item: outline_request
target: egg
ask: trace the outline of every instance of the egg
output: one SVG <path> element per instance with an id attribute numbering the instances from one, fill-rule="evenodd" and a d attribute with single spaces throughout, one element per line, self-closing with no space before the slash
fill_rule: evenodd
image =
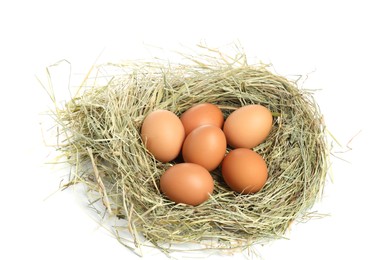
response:
<path id="1" fill-rule="evenodd" d="M 204 103 L 193 106 L 189 109 L 183 113 L 180 117 L 182 123 L 185 129 L 186 136 L 193 130 L 203 125 L 214 125 L 220 128 L 223 126 L 224 118 L 222 111 L 215 105 L 208 103 Z"/>
<path id="2" fill-rule="evenodd" d="M 147 115 L 143 122 L 141 132 L 142 139 L 148 151 L 158 160 L 162 162 L 166 162 L 170 161 L 174 159 L 179 155 L 185 136 L 185 131 L 183 126 L 178 116 L 176 116 L 173 112 L 166 110 L 157 110 Z"/>
<path id="3" fill-rule="evenodd" d="M 258 145 L 264 141 L 269 134 L 272 128 L 272 121 L 273 119 L 271 111 L 267 108 L 263 106 L 259 105 L 248 105 L 240 108 L 231 113 L 227 118 L 224 124 L 223 130 L 226 136 L 227 142 L 231 147 L 236 148 L 252 148 Z"/>
<path id="4" fill-rule="evenodd" d="M 191 163 L 181 163 L 173 166 L 163 173 L 160 179 L 160 189 L 169 199 L 177 203 L 183 203 L 195 206 L 200 204 L 207 200 L 214 190 L 214 183 L 210 173 L 206 169 L 199 165 Z"/>
<path id="5" fill-rule="evenodd" d="M 227 145 L 225 136 L 223 131 L 219 127 L 212 125 L 205 125 L 197 128 L 192 131 L 186 138 L 183 145 L 182 150 L 182 155 L 185 162 L 194 163 L 201 165 L 209 171 L 216 169 L 223 159 L 225 154 Z"/>
<path id="6" fill-rule="evenodd" d="M 222 167 L 221 169 L 223 178 L 227 185 L 234 191 L 244 194 L 256 193 L 256 192 L 260 191 L 266 182 L 268 177 L 268 172 L 266 163 L 262 156 L 251 150 L 246 148 L 238 148 L 230 151 L 224 159 L 222 163 Z"/>

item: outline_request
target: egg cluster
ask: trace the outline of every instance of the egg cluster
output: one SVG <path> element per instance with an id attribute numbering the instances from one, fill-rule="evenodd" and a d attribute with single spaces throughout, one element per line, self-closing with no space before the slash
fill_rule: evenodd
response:
<path id="1" fill-rule="evenodd" d="M 166 110 L 156 110 L 146 116 L 142 125 L 141 134 L 143 142 L 149 152 L 158 160 L 162 162 L 168 162 L 173 160 L 181 154 L 184 162 L 175 164 L 162 174 L 160 181 L 160 188 L 163 194 L 176 203 L 184 203 L 190 205 L 198 205 L 207 200 L 213 192 L 214 186 L 213 180 L 209 172 L 221 166 L 221 173 L 225 182 L 233 191 L 243 194 L 249 194 L 259 192 L 266 182 L 268 175 L 267 166 L 262 156 L 251 149 L 263 142 L 269 134 L 272 128 L 272 114 L 266 107 L 259 105 L 247 105 L 237 109 L 229 115 L 225 121 L 222 111 L 215 105 L 208 103 L 194 105 L 179 117 L 170 111 Z M 228 145 L 233 149 L 226 155 Z"/>

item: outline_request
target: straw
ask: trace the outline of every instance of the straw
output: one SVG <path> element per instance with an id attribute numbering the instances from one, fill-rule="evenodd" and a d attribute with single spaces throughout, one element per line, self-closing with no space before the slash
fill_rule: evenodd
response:
<path id="1" fill-rule="evenodd" d="M 249 65 L 243 52 L 231 57 L 207 48 L 207 55 L 196 56 L 184 55 L 187 60 L 180 64 L 172 64 L 159 61 L 145 62 L 129 62 L 96 66 L 94 76 L 83 85 L 78 92 L 63 108 L 56 111 L 57 121 L 60 127 L 62 141 L 58 148 L 73 168 L 72 179 L 68 185 L 82 183 L 98 194 L 98 201 L 102 201 L 111 217 L 125 219 L 128 236 L 121 237 L 124 228 L 117 227 L 116 233 L 121 242 L 135 248 L 151 244 L 165 252 L 174 251 L 173 245 L 188 243 L 200 244 L 202 248 L 217 248 L 223 250 L 236 248 L 244 249 L 256 243 L 264 243 L 271 240 L 283 238 L 292 222 L 308 218 L 311 214 L 310 209 L 322 193 L 328 166 L 328 150 L 322 116 L 311 92 L 299 88 L 295 83 L 272 73 L 265 64 Z M 268 165 L 269 177 L 265 186 L 260 192 L 250 195 L 241 195 L 230 190 L 224 182 L 219 168 L 211 173 L 215 183 L 214 193 L 208 201 L 196 207 L 174 203 L 163 196 L 159 189 L 159 179 L 163 172 L 176 162 L 162 163 L 155 160 L 142 143 L 140 131 L 143 120 L 148 113 L 156 109 L 167 109 L 179 115 L 195 104 L 205 102 L 213 103 L 220 107 L 226 117 L 235 109 L 248 104 L 262 104 L 274 112 L 273 129 L 265 142 L 253 149 L 264 157 Z"/>

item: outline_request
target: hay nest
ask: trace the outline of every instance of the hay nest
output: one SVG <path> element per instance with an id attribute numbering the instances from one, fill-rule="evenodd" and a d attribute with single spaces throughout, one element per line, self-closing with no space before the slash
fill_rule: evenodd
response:
<path id="1" fill-rule="evenodd" d="M 62 108 L 55 111 L 64 141 L 58 147 L 73 167 L 72 179 L 66 186 L 82 182 L 99 195 L 96 201 L 101 201 L 110 215 L 123 219 L 136 247 L 149 242 L 164 251 L 169 251 L 172 244 L 195 243 L 222 249 L 245 248 L 253 244 L 283 237 L 292 221 L 306 218 L 310 209 L 321 193 L 326 176 L 328 151 L 322 118 L 317 105 L 314 101 L 311 92 L 298 88 L 296 83 L 270 72 L 266 65 L 248 65 L 244 54 L 240 53 L 232 58 L 222 55 L 218 51 L 208 50 L 209 55 L 188 57 L 191 62 L 174 65 L 162 62 L 138 62 L 123 64 L 108 64 L 95 67 L 96 76 L 88 75 L 95 83 L 84 84 L 75 96 Z M 247 104 L 260 104 L 269 108 L 274 116 L 272 132 L 266 141 L 253 149 L 264 157 L 268 165 L 269 175 L 267 183 L 260 192 L 250 195 L 241 195 L 231 191 L 224 182 L 219 169 L 212 172 L 216 188 L 211 199 L 196 207 L 173 203 L 161 194 L 159 187 L 159 179 L 163 172 L 177 162 L 159 163 L 145 149 L 139 134 L 144 117 L 154 109 L 167 109 L 179 115 L 192 106 L 203 102 L 213 103 L 221 108 L 226 118 L 233 110 Z"/>

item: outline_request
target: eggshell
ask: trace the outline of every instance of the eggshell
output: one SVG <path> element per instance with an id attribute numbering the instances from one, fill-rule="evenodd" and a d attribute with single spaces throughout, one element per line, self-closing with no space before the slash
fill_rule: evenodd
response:
<path id="1" fill-rule="evenodd" d="M 214 186 L 213 180 L 210 174 L 206 169 L 199 165 L 191 163 L 180 163 L 182 164 L 177 164 L 169 168 L 160 178 L 160 189 L 169 199 L 177 203 L 183 203 L 195 206 L 200 204 L 207 200 L 213 192 Z"/>
<path id="2" fill-rule="evenodd" d="M 248 105 L 240 108 L 231 113 L 225 121 L 223 129 L 227 139 L 227 143 L 234 148 L 252 148 L 260 144 L 266 139 L 270 132 L 272 128 L 272 115 L 269 109 L 263 106 L 259 105 Z"/>
<path id="3" fill-rule="evenodd" d="M 181 121 L 185 129 L 186 136 L 192 131 L 200 126 L 205 125 L 214 125 L 220 128 L 222 128 L 224 120 L 223 114 L 221 110 L 215 105 L 208 103 L 203 103 L 194 106 L 189 109 L 180 116 Z"/>
<path id="4" fill-rule="evenodd" d="M 158 160 L 162 162 L 167 162 L 172 160 L 176 158 L 180 152 L 185 136 L 185 132 L 182 124 L 179 118 L 175 114 L 170 111 L 166 110 L 157 110 L 147 115 L 144 120 L 141 131 L 142 140 L 151 154 Z"/>
<path id="5" fill-rule="evenodd" d="M 211 125 L 204 125 L 193 130 L 186 138 L 183 145 L 182 151 L 182 155 L 185 162 L 195 163 L 201 165 L 209 171 L 216 169 L 223 159 L 226 151 L 226 139 L 224 134 L 222 130 L 218 127 Z"/>
<path id="6" fill-rule="evenodd" d="M 246 194 L 255 193 L 261 190 L 267 180 L 268 176 L 268 172 L 266 163 L 262 156 L 251 150 L 246 148 L 239 148 L 229 152 L 222 162 L 222 173 L 224 180 L 229 187 L 233 190 L 239 193 Z"/>

